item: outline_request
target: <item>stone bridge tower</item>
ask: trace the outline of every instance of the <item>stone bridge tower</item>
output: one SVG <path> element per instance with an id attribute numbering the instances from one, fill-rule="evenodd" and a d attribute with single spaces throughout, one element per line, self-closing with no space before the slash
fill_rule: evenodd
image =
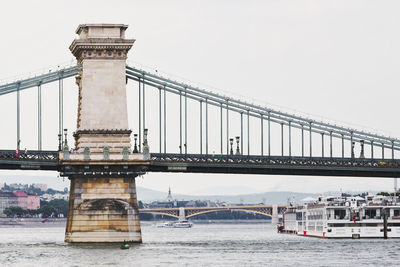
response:
<path id="1" fill-rule="evenodd" d="M 77 129 L 74 135 L 76 153 L 69 153 L 67 147 L 60 155 L 60 160 L 64 170 L 71 181 L 70 199 L 65 241 L 70 242 L 121 242 L 125 240 L 129 242 L 141 242 L 141 234 L 135 184 L 135 177 L 141 173 L 138 166 L 146 163 L 142 154 L 132 154 L 127 114 L 126 83 L 125 71 L 127 54 L 135 40 L 131 39 L 125 39 L 125 32 L 128 26 L 120 24 L 84 24 L 78 26 L 76 32 L 80 38 L 74 40 L 70 46 L 71 51 L 82 68 L 76 79 L 79 89 Z"/>

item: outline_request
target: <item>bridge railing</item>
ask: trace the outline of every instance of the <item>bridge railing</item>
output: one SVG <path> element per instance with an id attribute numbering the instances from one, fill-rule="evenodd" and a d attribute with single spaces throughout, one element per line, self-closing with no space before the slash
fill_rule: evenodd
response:
<path id="1" fill-rule="evenodd" d="M 386 168 L 396 168 L 400 167 L 400 160 L 382 159 L 372 159 L 368 158 L 362 159 L 358 158 L 322 157 L 302 157 L 274 156 L 244 155 L 194 154 L 164 153 L 151 153 L 150 158 L 152 162 L 197 163 L 215 163 L 244 164 L 293 165 L 303 165 L 346 166 L 360 166 Z M 0 150 L 0 160 L 33 161 L 31 160 L 46 161 L 59 161 L 59 151 L 40 151 L 36 150 L 20 151 L 16 152 L 16 150 Z"/>
<path id="2" fill-rule="evenodd" d="M 210 164 L 215 163 L 219 164 L 223 163 L 234 164 L 250 164 L 260 165 L 264 164 L 271 165 L 282 165 L 325 166 L 354 166 L 388 168 L 396 168 L 400 167 L 400 160 L 366 159 L 355 158 L 325 157 L 296 157 L 280 156 L 236 155 L 217 155 L 219 154 L 211 155 L 189 154 L 175 154 L 153 153 L 152 152 L 151 157 L 152 162 L 201 163 L 208 163 Z"/>
<path id="3" fill-rule="evenodd" d="M 35 151 L 28 150 L 30 151 L 25 151 L 7 150 L 0 150 L 0 160 L 4 160 L 25 161 L 58 161 L 58 155 L 59 155 L 57 151 L 41 151 L 33 150 Z"/>

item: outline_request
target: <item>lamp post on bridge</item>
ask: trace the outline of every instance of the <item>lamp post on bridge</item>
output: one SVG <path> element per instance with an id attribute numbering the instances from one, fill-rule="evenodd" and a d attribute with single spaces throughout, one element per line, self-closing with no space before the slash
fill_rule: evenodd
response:
<path id="1" fill-rule="evenodd" d="M 134 146 L 133 153 L 139 153 L 137 145 L 137 140 L 138 134 L 134 134 Z"/>
<path id="2" fill-rule="evenodd" d="M 230 145 L 230 155 L 233 155 L 233 140 L 235 139 L 231 138 L 229 139 Z"/>
<path id="3" fill-rule="evenodd" d="M 61 151 L 62 149 L 62 135 L 60 134 L 58 134 L 58 140 L 59 144 L 58 147 L 58 151 Z"/>
<path id="4" fill-rule="evenodd" d="M 360 154 L 360 158 L 363 159 L 365 158 L 364 153 L 364 140 L 360 140 L 361 150 Z"/>
<path id="5" fill-rule="evenodd" d="M 236 141 L 237 145 L 236 150 L 236 155 L 240 155 L 240 150 L 239 146 L 240 140 L 240 136 L 236 136 Z"/>
<path id="6" fill-rule="evenodd" d="M 144 136 L 143 149 L 143 153 L 144 159 L 148 160 L 150 156 L 148 141 L 148 129 L 146 129 L 148 128 L 144 129 Z"/>
<path id="7" fill-rule="evenodd" d="M 65 136 L 64 141 L 64 146 L 68 146 L 67 141 L 67 129 L 64 129 L 64 138 Z"/>

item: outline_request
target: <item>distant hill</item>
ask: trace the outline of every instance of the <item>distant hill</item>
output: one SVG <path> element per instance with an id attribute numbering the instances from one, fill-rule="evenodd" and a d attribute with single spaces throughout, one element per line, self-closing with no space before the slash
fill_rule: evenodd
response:
<path id="1" fill-rule="evenodd" d="M 192 195 L 176 194 L 172 194 L 173 198 L 179 200 L 206 200 L 226 202 L 232 204 L 238 204 L 242 203 L 255 204 L 261 203 L 270 204 L 286 204 L 290 201 L 296 203 L 300 203 L 302 198 L 303 199 L 307 197 L 313 197 L 315 198 L 322 194 L 301 193 L 295 192 L 266 192 L 262 193 L 247 194 L 233 195 Z M 137 193 L 138 199 L 146 203 L 154 201 L 165 201 L 168 193 L 155 190 L 145 188 L 141 187 L 137 187 Z"/>

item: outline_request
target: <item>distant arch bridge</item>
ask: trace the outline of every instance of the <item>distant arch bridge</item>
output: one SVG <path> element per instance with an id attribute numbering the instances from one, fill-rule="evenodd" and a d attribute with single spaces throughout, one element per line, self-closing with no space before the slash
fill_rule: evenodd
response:
<path id="1" fill-rule="evenodd" d="M 208 207 L 198 207 L 164 208 L 157 208 L 139 209 L 139 213 L 149 213 L 154 214 L 163 215 L 176 218 L 183 218 L 188 219 L 195 216 L 208 213 L 223 211 L 240 211 L 254 213 L 266 216 L 273 218 L 276 217 L 276 219 L 280 215 L 286 210 L 287 206 L 285 205 L 244 205 L 242 206 L 230 206 Z"/>

